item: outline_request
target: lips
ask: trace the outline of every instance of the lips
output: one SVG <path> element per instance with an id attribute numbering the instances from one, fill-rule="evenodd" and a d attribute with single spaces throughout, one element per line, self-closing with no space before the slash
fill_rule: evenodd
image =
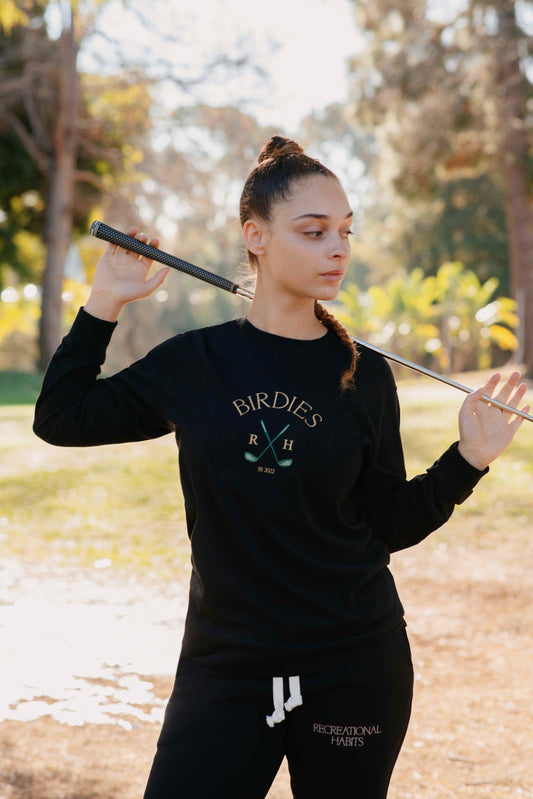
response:
<path id="1" fill-rule="evenodd" d="M 322 274 L 321 276 L 327 279 L 332 280 L 341 280 L 344 276 L 344 271 L 342 270 L 332 270 L 330 271 Z"/>

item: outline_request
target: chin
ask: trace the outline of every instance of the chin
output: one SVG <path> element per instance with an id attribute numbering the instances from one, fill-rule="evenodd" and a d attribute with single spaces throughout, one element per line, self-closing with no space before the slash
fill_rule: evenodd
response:
<path id="1" fill-rule="evenodd" d="M 339 293 L 340 289 L 340 285 L 328 288 L 323 288 L 316 296 L 316 300 L 321 301 L 332 301 L 336 299 Z"/>

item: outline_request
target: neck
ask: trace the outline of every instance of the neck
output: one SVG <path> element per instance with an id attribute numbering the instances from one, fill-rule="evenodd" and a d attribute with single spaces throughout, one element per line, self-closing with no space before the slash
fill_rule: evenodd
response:
<path id="1" fill-rule="evenodd" d="M 268 298 L 268 303 L 262 296 L 262 292 L 256 289 L 247 317 L 250 323 L 259 329 L 272 334 L 289 338 L 304 340 L 310 340 L 322 337 L 326 332 L 325 326 L 316 318 L 314 310 L 314 300 L 307 298 L 293 298 L 289 301 L 286 297 Z"/>

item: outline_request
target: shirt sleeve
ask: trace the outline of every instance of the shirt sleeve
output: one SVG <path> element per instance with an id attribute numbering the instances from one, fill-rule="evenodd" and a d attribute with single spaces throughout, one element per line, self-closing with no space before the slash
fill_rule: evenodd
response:
<path id="1" fill-rule="evenodd" d="M 470 495 L 481 478 L 489 470 L 480 471 L 467 462 L 458 451 L 457 442 L 453 443 L 427 471 L 408 480 L 406 474 L 400 430 L 400 410 L 393 374 L 385 363 L 385 379 L 380 381 L 379 397 L 373 396 L 371 416 L 374 436 L 373 446 L 369 447 L 357 489 L 359 510 L 379 538 L 383 540 L 391 553 L 415 545 L 441 526 L 450 518 L 456 505 L 463 503 Z"/>
<path id="2" fill-rule="evenodd" d="M 174 428 L 162 411 L 162 399 L 164 395 L 164 358 L 157 348 L 145 358 L 110 378 L 101 378 L 100 374 L 106 351 L 116 324 L 97 319 L 80 309 L 70 332 L 64 339 L 49 364 L 35 408 L 33 429 L 36 435 L 49 443 L 61 446 L 88 446 L 156 438 L 169 432 Z"/>

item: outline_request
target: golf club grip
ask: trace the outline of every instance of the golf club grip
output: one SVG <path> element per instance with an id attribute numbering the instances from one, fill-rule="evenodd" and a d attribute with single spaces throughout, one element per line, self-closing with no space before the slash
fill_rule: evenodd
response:
<path id="1" fill-rule="evenodd" d="M 233 282 L 174 256 L 111 227 L 96 219 L 91 225 L 90 230 L 91 235 L 112 244 L 168 266 L 232 293 L 236 293 L 239 286 Z"/>

